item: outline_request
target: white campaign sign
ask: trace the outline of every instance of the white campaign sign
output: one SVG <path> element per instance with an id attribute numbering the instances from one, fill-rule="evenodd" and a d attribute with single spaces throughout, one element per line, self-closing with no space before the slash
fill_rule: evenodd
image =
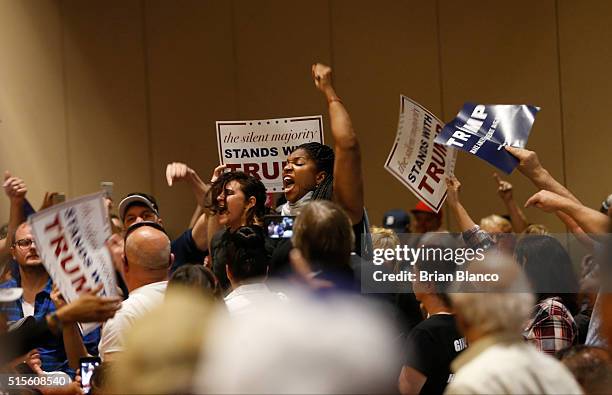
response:
<path id="1" fill-rule="evenodd" d="M 115 271 L 110 254 L 104 243 L 110 237 L 111 233 L 107 211 L 104 205 L 102 192 L 75 199 L 56 205 L 32 215 L 29 220 L 38 251 L 49 274 L 68 303 L 74 300 L 81 294 L 88 292 L 99 284 L 103 284 L 103 288 L 98 295 L 103 296 L 117 295 Z M 89 333 L 100 324 L 82 324 L 83 334 Z"/>
<path id="2" fill-rule="evenodd" d="M 397 135 L 393 146 L 385 164 L 385 169 L 399 180 L 434 211 L 438 212 L 445 200 L 447 191 L 445 178 L 453 174 L 456 160 L 456 149 L 433 142 L 442 129 L 444 124 L 429 111 L 406 96 L 400 95 L 400 110 Z"/>
<path id="3" fill-rule="evenodd" d="M 310 142 L 324 143 L 322 115 L 302 117 L 259 120 L 235 121 L 216 121 L 217 137 L 220 163 L 226 165 L 232 171 L 239 170 L 259 178 L 264 184 L 268 192 L 283 192 L 282 170 L 290 153 L 299 145 Z"/>

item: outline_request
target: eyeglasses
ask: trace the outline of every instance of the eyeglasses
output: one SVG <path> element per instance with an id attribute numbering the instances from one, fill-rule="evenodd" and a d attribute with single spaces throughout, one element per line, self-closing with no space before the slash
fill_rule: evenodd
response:
<path id="1" fill-rule="evenodd" d="M 32 239 L 28 239 L 22 239 L 15 241 L 13 245 L 15 246 L 15 245 L 22 249 L 26 249 L 30 248 L 35 241 Z"/>

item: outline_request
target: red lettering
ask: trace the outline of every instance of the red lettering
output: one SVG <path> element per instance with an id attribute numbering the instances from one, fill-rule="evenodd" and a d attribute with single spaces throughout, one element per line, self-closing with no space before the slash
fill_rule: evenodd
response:
<path id="1" fill-rule="evenodd" d="M 270 179 L 276 179 L 279 175 L 280 170 L 278 162 L 273 162 L 272 165 L 273 170 L 273 174 L 269 174 L 268 167 L 269 163 L 264 163 L 262 164 L 262 168 L 263 178 Z"/>
<path id="2" fill-rule="evenodd" d="M 53 228 L 58 226 L 58 230 L 60 233 L 63 229 L 61 225 L 59 217 L 59 213 L 57 213 L 55 218 L 53 222 L 48 224 L 45 228 L 46 233 L 47 232 Z"/>
<path id="3" fill-rule="evenodd" d="M 434 147 L 432 154 L 432 161 L 434 162 L 441 167 L 444 168 L 445 164 L 445 158 L 444 160 L 445 155 L 443 151 L 442 153 L 441 151 L 436 144 Z"/>
<path id="4" fill-rule="evenodd" d="M 248 175 L 250 175 L 256 177 L 257 179 L 261 179 L 261 178 L 258 173 L 259 169 L 259 164 L 255 163 L 244 163 L 243 166 L 244 170 L 242 171 Z"/>
<path id="5" fill-rule="evenodd" d="M 434 163 L 430 163 L 426 172 L 426 174 L 432 177 L 436 183 L 440 182 L 439 174 L 444 174 L 444 168 L 438 168 L 438 166 Z"/>
<path id="6" fill-rule="evenodd" d="M 81 275 L 80 277 L 72 281 L 73 286 L 76 286 L 76 291 L 77 293 L 81 293 L 90 292 L 92 288 L 87 287 L 84 287 L 86 283 L 86 279 L 84 275 Z"/>
<path id="7" fill-rule="evenodd" d="M 239 164 L 226 164 L 226 167 L 232 171 L 236 171 L 240 169 L 241 165 Z"/>
<path id="8" fill-rule="evenodd" d="M 427 183 L 427 178 L 428 177 L 424 176 L 418 186 L 418 189 L 422 189 L 425 188 L 429 193 L 433 193 L 434 192 L 433 188 L 429 185 Z"/>
<path id="9" fill-rule="evenodd" d="M 77 265 L 75 265 L 73 269 L 69 270 L 66 267 L 67 263 L 73 260 L 73 255 L 69 255 L 71 256 L 66 257 L 61 260 L 60 264 L 62 268 L 67 274 L 71 274 L 76 272 L 79 271 L 79 266 Z"/>
<path id="10" fill-rule="evenodd" d="M 62 251 L 64 252 L 68 251 L 68 244 L 67 244 L 63 234 L 61 234 L 61 235 L 51 241 L 51 245 L 57 244 L 56 245 L 55 250 L 54 252 L 56 257 L 59 257 Z"/>

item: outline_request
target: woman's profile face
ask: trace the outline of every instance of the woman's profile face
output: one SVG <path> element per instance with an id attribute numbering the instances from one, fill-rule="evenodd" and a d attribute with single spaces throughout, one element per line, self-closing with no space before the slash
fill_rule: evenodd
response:
<path id="1" fill-rule="evenodd" d="M 283 184 L 285 197 L 289 202 L 294 203 L 301 198 L 307 193 L 315 188 L 317 184 L 317 175 L 318 173 L 315 161 L 311 159 L 307 152 L 303 149 L 297 149 L 291 153 L 287 159 L 287 163 L 283 169 Z"/>
<path id="2" fill-rule="evenodd" d="M 225 185 L 222 192 L 217 197 L 218 204 L 222 209 L 219 215 L 219 223 L 228 227 L 233 230 L 245 225 L 246 213 L 250 206 L 249 202 L 246 199 L 239 182 L 232 180 Z"/>

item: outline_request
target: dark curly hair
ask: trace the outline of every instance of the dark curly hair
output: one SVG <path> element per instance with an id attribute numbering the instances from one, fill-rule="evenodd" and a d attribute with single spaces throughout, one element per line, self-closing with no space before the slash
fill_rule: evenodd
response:
<path id="1" fill-rule="evenodd" d="M 252 224 L 256 222 L 256 219 L 261 220 L 267 211 L 265 204 L 267 196 L 264 184 L 257 178 L 240 171 L 236 171 L 222 174 L 212 185 L 209 191 L 207 208 L 217 215 L 221 210 L 217 198 L 223 191 L 228 182 L 235 181 L 239 183 L 242 192 L 245 196 L 245 202 L 251 197 L 256 197 L 256 202 L 254 206 L 249 209 L 246 216 L 247 224 Z"/>
<path id="2" fill-rule="evenodd" d="M 225 264 L 229 267 L 232 274 L 236 279 L 241 280 L 265 276 L 268 272 L 269 258 L 269 254 L 265 247 L 265 235 L 263 229 L 257 225 L 253 226 L 245 226 L 241 227 L 235 232 L 225 232 L 222 239 L 221 244 L 226 249 Z"/>
<path id="3" fill-rule="evenodd" d="M 307 152 L 308 157 L 314 161 L 316 165 L 317 171 L 324 171 L 326 175 L 325 179 L 314 189 L 312 199 L 315 200 L 321 199 L 328 200 L 332 200 L 333 192 L 333 173 L 335 156 L 332 148 L 323 144 L 315 142 L 301 144 L 296 149 L 302 149 Z"/>

